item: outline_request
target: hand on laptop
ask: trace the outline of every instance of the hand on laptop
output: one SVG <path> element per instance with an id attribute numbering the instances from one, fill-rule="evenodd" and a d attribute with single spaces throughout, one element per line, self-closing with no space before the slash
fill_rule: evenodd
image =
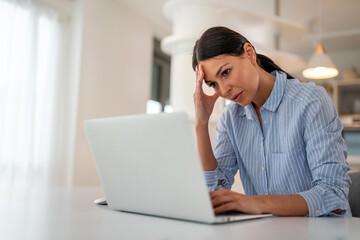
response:
<path id="1" fill-rule="evenodd" d="M 262 214 L 259 203 L 257 200 L 256 196 L 250 196 L 231 191 L 227 189 L 222 188 L 219 190 L 210 192 L 210 195 L 213 207 L 216 214 L 222 213 L 230 211 L 237 211 L 250 214 Z"/>
<path id="2" fill-rule="evenodd" d="M 263 195 L 251 196 L 242 194 L 222 188 L 217 191 L 210 192 L 210 195 L 213 207 L 216 214 L 231 211 L 237 211 L 249 214 L 272 214 L 276 216 L 304 216 L 308 214 L 309 210 L 307 204 L 305 200 L 302 196 L 298 194 L 282 195 Z"/>

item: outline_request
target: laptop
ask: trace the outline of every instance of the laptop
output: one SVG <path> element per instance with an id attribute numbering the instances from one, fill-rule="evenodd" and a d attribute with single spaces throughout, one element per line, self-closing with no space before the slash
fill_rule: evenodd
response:
<path id="1" fill-rule="evenodd" d="M 108 206 L 113 209 L 128 212 L 212 224 L 266 217 L 272 215 L 224 214 L 217 216 L 214 213 L 202 169 L 189 119 L 185 113 L 181 112 L 168 113 L 145 115 L 137 115 L 89 120 L 83 121 L 86 134 Z"/>

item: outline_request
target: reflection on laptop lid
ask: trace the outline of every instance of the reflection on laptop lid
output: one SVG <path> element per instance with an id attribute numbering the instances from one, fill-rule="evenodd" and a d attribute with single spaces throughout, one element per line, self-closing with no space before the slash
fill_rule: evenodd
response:
<path id="1" fill-rule="evenodd" d="M 214 223 L 257 218 L 272 215 L 253 215 L 239 214 L 235 216 L 229 215 L 219 217 L 214 214 L 197 151 L 189 120 L 186 114 L 181 112 L 168 114 L 138 115 L 90 120 L 83 121 L 87 137 L 100 179 L 109 207 L 117 210 L 207 223 Z"/>

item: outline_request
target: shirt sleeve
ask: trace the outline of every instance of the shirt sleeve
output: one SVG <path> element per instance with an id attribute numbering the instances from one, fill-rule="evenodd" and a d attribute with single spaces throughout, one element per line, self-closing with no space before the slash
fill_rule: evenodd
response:
<path id="1" fill-rule="evenodd" d="M 215 191 L 221 188 L 231 189 L 234 182 L 234 177 L 238 169 L 235 153 L 228 133 L 226 120 L 227 118 L 224 112 L 216 128 L 216 135 L 215 144 L 214 155 L 217 161 L 217 168 L 213 171 L 204 171 L 204 173 L 207 185 L 209 191 Z M 222 180 L 222 185 L 218 186 L 218 180 Z"/>
<path id="2" fill-rule="evenodd" d="M 321 216 L 336 216 L 332 211 L 340 209 L 342 213 L 338 215 L 351 215 L 351 211 L 348 202 L 348 194 L 351 181 L 347 173 L 350 169 L 349 165 L 346 161 L 347 153 L 345 142 L 341 135 L 342 125 L 340 121 L 336 110 L 331 100 L 324 89 L 319 87 L 314 87 L 309 96 L 309 100 L 305 100 L 304 111 L 304 137 L 306 148 L 307 161 L 312 174 L 312 189 L 299 193 L 307 203 L 310 217 Z"/>

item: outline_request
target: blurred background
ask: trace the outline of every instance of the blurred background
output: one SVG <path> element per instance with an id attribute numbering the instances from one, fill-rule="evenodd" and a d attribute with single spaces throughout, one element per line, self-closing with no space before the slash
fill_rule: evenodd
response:
<path id="1" fill-rule="evenodd" d="M 16 0 L 0 0 L 0 186 L 100 186 L 99 180 L 83 128 L 83 120 L 88 119 L 146 113 L 186 111 L 193 121 L 194 115 L 192 96 L 195 85 L 193 71 L 191 67 L 191 54 L 194 43 L 207 28 L 220 25 L 229 27 L 247 37 L 257 51 L 270 57 L 282 67 L 302 81 L 312 81 L 325 87 L 337 108 L 344 125 L 344 136 L 349 148 L 349 161 L 354 171 L 360 171 L 360 82 L 359 78 L 360 62 L 360 1 L 356 0 L 221 0 Z M 337 76 L 316 80 L 304 77 L 302 72 L 308 65 L 318 44 L 322 44 L 338 72 Z M 214 129 L 226 102 L 220 99 L 213 114 L 210 129 L 214 139 Z"/>

